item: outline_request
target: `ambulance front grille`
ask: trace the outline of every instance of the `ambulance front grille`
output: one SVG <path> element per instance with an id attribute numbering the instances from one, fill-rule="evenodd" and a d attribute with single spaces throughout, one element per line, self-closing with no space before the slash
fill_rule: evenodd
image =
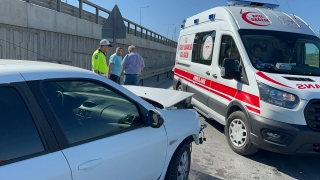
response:
<path id="1" fill-rule="evenodd" d="M 312 130 L 320 131 L 320 99 L 312 99 L 308 104 L 305 109 L 305 116 L 307 124 Z"/>
<path id="2" fill-rule="evenodd" d="M 295 77 L 283 77 L 283 78 L 293 81 L 302 81 L 311 82 L 315 82 L 315 81 L 309 78 L 305 78 Z"/>

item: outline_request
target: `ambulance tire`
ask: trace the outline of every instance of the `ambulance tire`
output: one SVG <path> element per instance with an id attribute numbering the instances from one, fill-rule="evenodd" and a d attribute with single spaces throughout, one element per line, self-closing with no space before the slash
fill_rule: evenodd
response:
<path id="1" fill-rule="evenodd" d="M 249 125 L 247 119 L 245 115 L 242 111 L 237 111 L 235 112 L 234 112 L 228 117 L 227 122 L 225 126 L 225 133 L 228 143 L 232 150 L 238 154 L 243 155 L 248 155 L 256 153 L 259 149 L 259 148 L 253 145 L 250 138 L 250 130 Z"/>
<path id="2" fill-rule="evenodd" d="M 182 85 L 183 84 L 179 83 L 176 90 L 180 91 L 184 91 L 182 89 Z"/>

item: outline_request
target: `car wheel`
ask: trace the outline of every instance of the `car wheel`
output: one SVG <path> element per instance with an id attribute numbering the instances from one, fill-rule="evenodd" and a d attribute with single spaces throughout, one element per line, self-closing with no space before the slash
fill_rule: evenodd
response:
<path id="1" fill-rule="evenodd" d="M 179 147 L 175 152 L 170 162 L 165 178 L 165 180 L 187 180 L 189 175 L 191 160 L 191 156 L 190 145 L 191 144 L 187 143 L 180 146 Z"/>
<path id="2" fill-rule="evenodd" d="M 235 111 L 237 112 L 234 112 L 228 117 L 226 126 L 225 127 L 225 132 L 228 143 L 232 150 L 237 153 L 241 155 L 246 155 L 253 154 L 259 150 L 259 148 L 253 145 L 250 138 L 250 130 L 247 119 L 244 113 L 240 111 Z"/>

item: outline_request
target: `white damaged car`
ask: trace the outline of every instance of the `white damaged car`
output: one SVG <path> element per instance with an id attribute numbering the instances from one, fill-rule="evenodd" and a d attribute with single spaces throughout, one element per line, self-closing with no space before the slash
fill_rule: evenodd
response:
<path id="1" fill-rule="evenodd" d="M 79 180 L 98 179 L 122 180 L 127 179 L 134 180 L 179 179 L 186 180 L 189 174 L 191 159 L 190 145 L 193 141 L 197 144 L 201 143 L 202 139 L 199 135 L 203 127 L 199 119 L 197 112 L 193 110 L 181 109 L 181 104 L 187 104 L 192 95 L 188 93 L 168 90 L 140 87 L 124 87 L 92 72 L 74 67 L 56 64 L 30 61 L 6 60 L 0 60 L 0 153 L 0 177 L 7 180 L 26 179 L 40 179 Z"/>

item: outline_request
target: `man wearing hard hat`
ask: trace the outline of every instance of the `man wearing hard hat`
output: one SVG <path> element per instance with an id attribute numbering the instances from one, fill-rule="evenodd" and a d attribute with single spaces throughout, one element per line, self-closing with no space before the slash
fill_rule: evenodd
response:
<path id="1" fill-rule="evenodd" d="M 92 56 L 92 67 L 94 72 L 102 76 L 107 77 L 108 77 L 108 68 L 106 58 L 106 54 L 108 51 L 110 47 L 113 47 L 107 39 L 102 39 L 100 42 L 100 48 L 95 51 Z"/>

